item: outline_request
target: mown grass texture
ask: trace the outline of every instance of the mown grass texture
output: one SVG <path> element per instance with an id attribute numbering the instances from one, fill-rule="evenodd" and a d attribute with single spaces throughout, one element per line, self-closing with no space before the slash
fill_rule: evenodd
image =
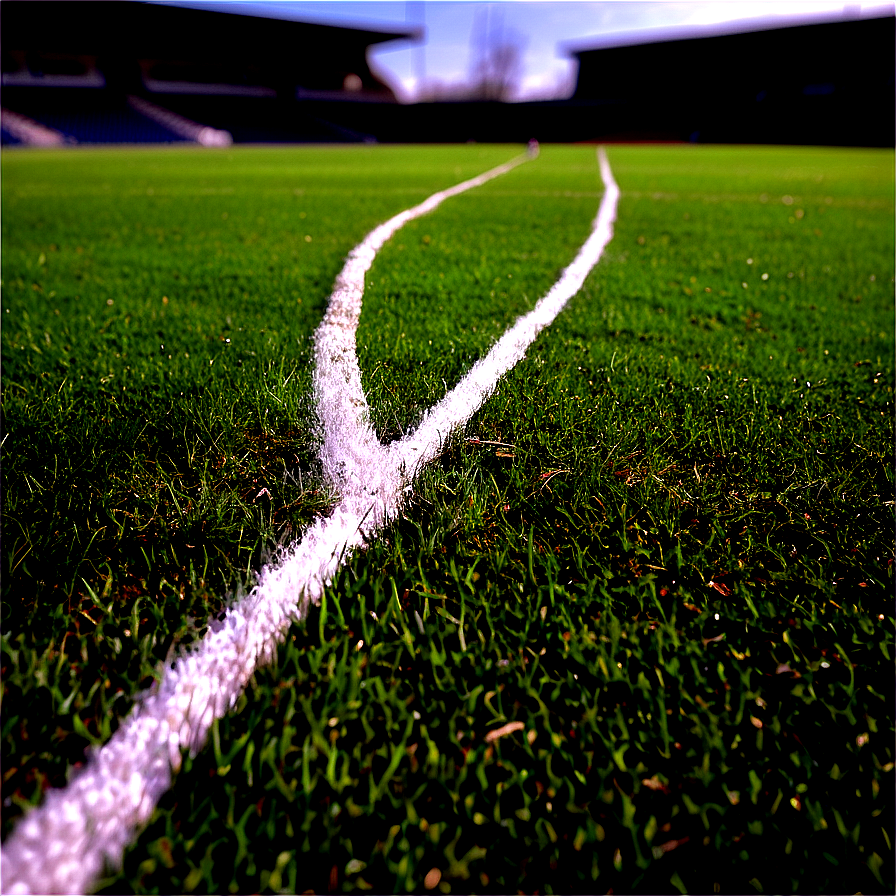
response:
<path id="1" fill-rule="evenodd" d="M 893 153 L 789 149 L 611 147 L 609 159 L 623 192 L 614 241 L 580 293 L 420 482 L 404 519 L 339 574 L 320 609 L 294 628 L 274 667 L 259 672 L 236 713 L 216 725 L 211 747 L 186 765 L 108 892 L 391 891 L 892 891 Z M 503 147 L 21 153 L 4 155 L 3 386 L 4 439 L 3 831 L 107 737 L 168 654 L 201 633 L 208 617 L 278 541 L 290 540 L 332 500 L 315 469 L 308 344 L 345 253 L 382 219 L 509 156 Z M 381 437 L 400 436 L 551 283 L 584 239 L 602 193 L 592 148 L 545 147 L 540 158 L 406 226 L 382 251 L 370 272 L 358 340 L 365 385 Z M 490 742 L 485 735 L 513 720 L 523 727 Z"/>

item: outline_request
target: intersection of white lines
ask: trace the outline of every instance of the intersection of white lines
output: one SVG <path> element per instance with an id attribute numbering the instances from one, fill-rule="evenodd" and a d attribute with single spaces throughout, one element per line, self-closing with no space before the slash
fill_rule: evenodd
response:
<path id="1" fill-rule="evenodd" d="M 222 622 L 214 623 L 202 641 L 165 670 L 156 687 L 137 698 L 133 710 L 107 744 L 94 752 L 66 788 L 50 791 L 42 806 L 27 814 L 2 847 L 2 889 L 4 893 L 85 893 L 103 872 L 104 862 L 116 868 L 137 828 L 146 823 L 180 765 L 183 748 L 195 755 L 204 745 L 212 723 L 232 709 L 257 666 L 271 662 L 292 621 L 303 618 L 343 562 L 397 516 L 421 468 L 438 456 L 451 433 L 466 423 L 495 389 L 500 378 L 521 360 L 530 344 L 576 294 L 612 237 L 619 192 L 603 149 L 597 151 L 605 191 L 590 234 L 571 264 L 533 310 L 519 318 L 443 399 L 427 411 L 415 432 L 386 446 L 379 442 L 371 425 L 356 353 L 356 331 L 362 306 L 364 278 L 381 246 L 406 222 L 432 211 L 446 199 L 491 180 L 527 160 L 525 155 L 435 195 L 377 227 L 350 253 L 336 283 L 324 318 L 315 335 L 314 396 L 322 430 L 323 471 L 341 498 L 331 516 L 318 519 L 277 563 L 263 567 L 251 592 L 229 609 Z"/>

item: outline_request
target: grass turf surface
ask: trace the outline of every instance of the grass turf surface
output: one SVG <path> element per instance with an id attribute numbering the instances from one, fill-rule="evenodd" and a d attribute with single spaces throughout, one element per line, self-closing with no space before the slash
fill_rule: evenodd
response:
<path id="1" fill-rule="evenodd" d="M 893 789 L 893 199 L 892 152 L 789 149 L 611 147 L 609 159 L 623 193 L 613 242 L 579 294 L 420 482 L 404 519 L 338 576 L 322 609 L 295 627 L 275 666 L 259 672 L 236 713 L 217 724 L 209 749 L 185 765 L 107 891 L 469 891 L 893 891 Z M 104 742 L 167 655 L 202 632 L 208 617 L 276 542 L 290 540 L 332 501 L 315 470 L 308 345 L 344 256 L 375 224 L 433 192 L 509 158 L 508 147 L 7 153 L 3 155 L 3 835 L 48 786 L 63 784 L 88 744 Z M 554 280 L 586 236 L 602 192 L 592 149 L 545 147 L 540 158 L 402 228 L 370 270 L 358 338 L 361 367 L 380 436 L 400 436 Z M 511 720 L 525 727 L 489 744 L 485 734 Z"/>

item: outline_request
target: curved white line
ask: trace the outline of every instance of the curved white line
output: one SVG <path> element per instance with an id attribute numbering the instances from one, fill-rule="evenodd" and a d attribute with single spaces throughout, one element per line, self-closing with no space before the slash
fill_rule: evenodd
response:
<path id="1" fill-rule="evenodd" d="M 381 447 L 370 424 L 367 401 L 363 391 L 356 350 L 356 334 L 363 301 L 364 278 L 380 248 L 406 223 L 433 211 L 446 199 L 483 184 L 515 168 L 532 156 L 522 155 L 476 177 L 434 194 L 418 205 L 402 212 L 375 228 L 351 253 L 336 280 L 326 313 L 315 334 L 314 383 L 315 401 L 322 428 L 323 443 L 320 454 L 325 474 L 341 493 L 359 480 L 360 471 L 369 467 L 368 459 Z"/>
<path id="2" fill-rule="evenodd" d="M 598 148 L 598 159 L 605 191 L 590 235 L 575 258 L 548 292 L 529 313 L 521 317 L 498 341 L 484 358 L 480 359 L 445 398 L 427 412 L 416 432 L 389 447 L 413 478 L 420 466 L 434 459 L 452 430 L 466 423 L 496 387 L 498 380 L 522 359 L 527 349 L 541 331 L 553 321 L 571 297 L 577 293 L 612 237 L 620 191 L 615 181 L 603 148 Z"/>
<path id="3" fill-rule="evenodd" d="M 28 813 L 2 847 L 2 889 L 4 893 L 85 893 L 102 873 L 105 862 L 117 867 L 136 828 L 148 821 L 158 800 L 171 784 L 171 770 L 180 768 L 182 748 L 195 755 L 205 742 L 210 725 L 233 707 L 257 666 L 270 662 L 292 621 L 303 616 L 347 557 L 396 516 L 420 467 L 437 455 L 452 429 L 466 422 L 494 389 L 498 378 L 522 358 L 526 349 L 580 287 L 611 237 L 619 193 L 603 151 L 597 151 L 606 189 L 590 237 L 554 286 L 529 314 L 522 316 L 446 397 L 427 413 L 416 432 L 384 449 L 373 433 L 360 380 L 354 343 L 363 292 L 363 278 L 377 250 L 404 223 L 433 209 L 446 198 L 480 184 L 522 162 L 521 158 L 436 195 L 378 227 L 351 253 L 337 281 L 327 314 L 316 335 L 315 395 L 324 433 L 323 455 L 326 471 L 343 495 L 332 515 L 316 521 L 276 565 L 264 566 L 251 593 L 233 606 L 200 643 L 166 670 L 156 690 L 141 697 L 110 741 L 93 754 L 67 787 L 49 792 L 42 806 Z"/>

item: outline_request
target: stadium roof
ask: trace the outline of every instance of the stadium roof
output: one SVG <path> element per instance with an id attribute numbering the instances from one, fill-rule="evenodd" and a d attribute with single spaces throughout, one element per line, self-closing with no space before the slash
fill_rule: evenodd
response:
<path id="1" fill-rule="evenodd" d="M 879 18 L 893 18 L 893 15 L 855 16 L 851 15 L 833 16 L 829 15 L 794 17 L 756 18 L 697 25 L 681 26 L 673 28 L 648 29 L 622 34 L 617 33 L 591 37 L 586 41 L 570 41 L 561 43 L 560 48 L 565 53 L 577 57 L 597 50 L 630 47 L 661 43 L 754 33 L 817 25 L 830 25 Z"/>
<path id="2" fill-rule="evenodd" d="M 377 29 L 366 27 L 347 27 L 196 8 L 119 0 L 75 0 L 66 3 L 59 0 L 4 0 L 0 5 L 3 87 L 104 87 L 130 93 L 210 93 L 276 96 L 284 99 L 309 96 L 384 101 L 395 101 L 394 92 L 371 71 L 366 57 L 370 46 L 400 39 L 418 39 L 422 33 L 416 29 Z"/>
<path id="3" fill-rule="evenodd" d="M 33 43 L 46 52 L 104 53 L 124 51 L 131 55 L 179 55 L 221 57 L 236 52 L 243 58 L 257 57 L 264 60 L 311 50 L 318 56 L 330 50 L 343 53 L 348 45 L 363 47 L 398 39 L 420 39 L 421 33 L 416 29 L 399 30 L 343 27 L 260 16 L 122 0 L 77 0 L 73 2 L 21 0 L 4 0 L 0 5 L 3 49 L 26 49 Z"/>

